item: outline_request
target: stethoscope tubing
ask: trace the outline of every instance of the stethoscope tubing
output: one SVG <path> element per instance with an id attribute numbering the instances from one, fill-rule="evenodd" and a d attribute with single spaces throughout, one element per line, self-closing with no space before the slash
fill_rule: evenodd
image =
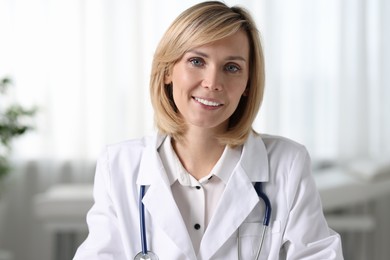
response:
<path id="1" fill-rule="evenodd" d="M 267 230 L 267 226 L 265 225 L 264 224 L 262 234 L 261 236 L 260 245 L 259 245 L 255 259 L 256 260 L 258 260 L 260 256 L 260 252 L 261 253 L 264 240 L 266 231 Z"/>
<path id="2" fill-rule="evenodd" d="M 139 212 L 140 218 L 139 216 L 140 222 L 140 226 L 141 242 L 142 254 L 146 255 L 148 251 L 147 244 L 146 231 L 145 214 L 144 205 L 142 201 L 143 198 L 145 193 L 145 185 L 141 185 L 140 187 L 140 191 L 139 208 L 140 208 Z"/>
<path id="3" fill-rule="evenodd" d="M 265 205 L 265 210 L 263 222 L 263 225 L 268 227 L 270 222 L 272 209 L 270 200 L 269 199 L 267 195 L 263 192 L 262 183 L 263 182 L 256 182 L 254 186 L 255 189 L 258 195 L 263 201 Z"/>
<path id="4" fill-rule="evenodd" d="M 258 260 L 262 249 L 266 231 L 269 226 L 272 210 L 271 203 L 267 195 L 263 192 L 262 182 L 256 182 L 254 186 L 258 196 L 262 199 L 265 205 L 265 210 L 263 222 L 263 229 L 260 242 L 255 259 Z"/>
<path id="5" fill-rule="evenodd" d="M 263 222 L 263 228 L 261 236 L 259 245 L 257 249 L 256 255 L 254 259 L 257 260 L 259 259 L 261 251 L 262 251 L 263 244 L 265 237 L 266 232 L 270 222 L 271 214 L 272 210 L 270 201 L 266 194 L 263 191 L 262 183 L 260 182 L 256 182 L 254 186 L 254 188 L 259 198 L 264 201 L 265 207 Z M 238 258 L 236 259 L 241 259 L 241 251 L 240 238 L 240 234 L 238 234 Z"/>

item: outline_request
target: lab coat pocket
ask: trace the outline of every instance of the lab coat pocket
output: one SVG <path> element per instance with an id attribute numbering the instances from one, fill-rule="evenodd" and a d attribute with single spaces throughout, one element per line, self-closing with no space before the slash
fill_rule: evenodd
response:
<path id="1" fill-rule="evenodd" d="M 255 222 L 257 223 L 250 223 L 244 222 L 240 227 L 238 231 L 238 243 L 240 259 L 253 259 L 255 258 L 260 247 L 262 234 L 264 227 L 263 223 Z M 281 228 L 280 221 L 276 220 L 271 222 L 271 225 L 267 229 L 265 233 L 263 244 L 260 255 L 260 259 L 271 259 L 270 256 L 271 246 L 273 247 L 277 244 L 280 236 L 280 232 Z"/>

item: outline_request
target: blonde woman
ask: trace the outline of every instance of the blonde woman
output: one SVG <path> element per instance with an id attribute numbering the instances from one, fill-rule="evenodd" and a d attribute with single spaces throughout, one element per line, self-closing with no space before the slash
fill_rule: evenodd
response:
<path id="1" fill-rule="evenodd" d="M 88 214 L 89 236 L 79 248 L 74 259 L 160 259 L 165 260 L 254 259 L 342 259 L 340 236 L 329 229 L 323 214 L 320 199 L 310 172 L 310 157 L 303 146 L 285 138 L 255 133 L 251 126 L 262 102 L 264 87 L 264 65 L 263 52 L 255 24 L 248 12 L 239 7 L 229 7 L 220 2 L 205 2 L 187 9 L 173 22 L 158 45 L 153 61 L 150 85 L 150 91 L 158 132 L 153 136 L 108 146 L 97 163 L 94 191 L 95 203 Z"/>

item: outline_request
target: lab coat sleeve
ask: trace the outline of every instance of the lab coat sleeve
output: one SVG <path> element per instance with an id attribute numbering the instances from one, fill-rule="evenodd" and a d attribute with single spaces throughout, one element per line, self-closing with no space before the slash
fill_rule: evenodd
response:
<path id="1" fill-rule="evenodd" d="M 96 170 L 93 195 L 94 197 L 94 204 L 87 215 L 87 221 L 89 232 L 88 238 L 84 241 L 78 249 L 73 260 L 126 260 L 124 249 L 119 230 L 117 217 L 112 199 L 111 190 L 111 181 L 109 167 L 108 152 L 103 152 L 98 160 Z"/>
<path id="2" fill-rule="evenodd" d="M 310 158 L 306 150 L 303 148 L 296 156 L 293 162 L 288 176 L 287 201 L 290 212 L 287 220 L 286 227 L 283 239 L 284 245 L 284 251 L 287 260 L 315 260 L 322 259 L 343 260 L 341 245 L 341 240 L 339 235 L 329 228 L 325 219 L 322 208 L 321 201 L 313 176 L 311 174 Z"/>

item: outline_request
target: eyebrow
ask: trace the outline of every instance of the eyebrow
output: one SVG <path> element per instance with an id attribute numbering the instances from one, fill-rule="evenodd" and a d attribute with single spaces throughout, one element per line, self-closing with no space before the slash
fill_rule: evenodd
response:
<path id="1" fill-rule="evenodd" d="M 190 50 L 186 52 L 188 53 L 192 53 L 204 58 L 209 58 L 209 55 L 203 52 L 195 50 Z M 237 55 L 239 56 L 229 56 L 224 59 L 226 60 L 240 60 L 246 62 L 246 59 L 244 57 Z"/>

